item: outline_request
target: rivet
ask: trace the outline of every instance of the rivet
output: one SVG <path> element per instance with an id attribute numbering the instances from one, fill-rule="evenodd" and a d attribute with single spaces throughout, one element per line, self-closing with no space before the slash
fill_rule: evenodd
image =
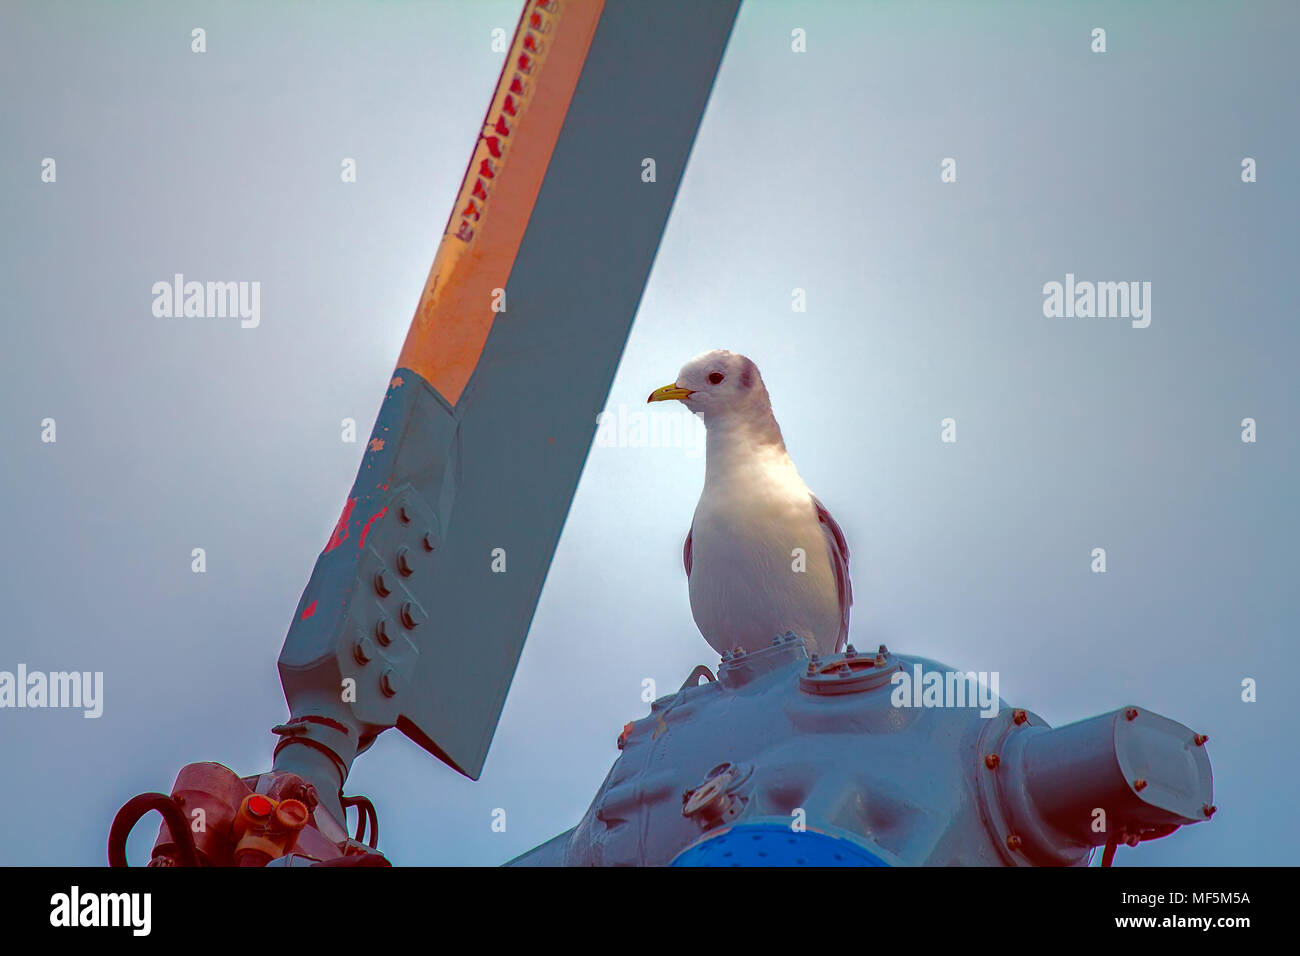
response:
<path id="1" fill-rule="evenodd" d="M 1194 742 L 1196 746 L 1203 746 L 1208 739 L 1208 735 L 1197 733 L 1194 737 Z"/>
<path id="2" fill-rule="evenodd" d="M 398 690 L 398 679 L 396 673 L 391 668 L 383 672 L 381 677 L 380 684 L 382 692 L 387 696 L 393 696 L 397 694 Z"/>
<path id="3" fill-rule="evenodd" d="M 388 569 L 382 569 L 375 574 L 374 585 L 377 592 L 380 596 L 386 596 L 390 594 L 395 586 L 392 574 Z"/>
<path id="4" fill-rule="evenodd" d="M 414 570 L 410 560 L 410 553 L 408 548 L 403 547 L 398 550 L 396 557 L 396 564 L 400 573 L 405 576 L 410 576 Z"/>
<path id="5" fill-rule="evenodd" d="M 1147 787 L 1147 780 L 1138 777 L 1133 784 L 1135 791 L 1140 792 Z"/>
<path id="6" fill-rule="evenodd" d="M 996 753 L 990 753 L 985 756 L 984 761 L 987 768 L 992 769 L 996 769 L 1000 764 L 1000 756 Z"/>
<path id="7" fill-rule="evenodd" d="M 1019 725 L 1026 723 L 1027 719 L 1027 712 L 1023 709 L 1014 709 L 1012 715 L 1014 724 Z"/>
<path id="8" fill-rule="evenodd" d="M 422 543 L 425 550 L 431 552 L 437 549 L 437 539 L 432 531 L 426 531 L 422 537 Z"/>
<path id="9" fill-rule="evenodd" d="M 1217 811 L 1217 807 L 1213 805 L 1205 804 L 1202 809 L 1204 815 L 1207 819 L 1213 816 L 1213 814 Z"/>
<path id="10" fill-rule="evenodd" d="M 376 638 L 381 645 L 386 646 L 390 644 L 392 639 L 388 631 L 388 623 L 386 618 L 382 618 L 377 621 L 374 629 Z"/>
<path id="11" fill-rule="evenodd" d="M 845 657 L 852 658 L 857 656 L 856 648 L 851 644 L 847 644 L 845 651 Z"/>
<path id="12" fill-rule="evenodd" d="M 1009 834 L 1006 839 L 1006 844 L 1008 848 L 1014 851 L 1019 850 L 1022 844 L 1021 838 L 1015 834 Z"/>
<path id="13" fill-rule="evenodd" d="M 1138 711 L 1137 708 L 1131 707 L 1126 709 L 1125 716 L 1128 721 L 1132 721 L 1136 719 L 1138 715 Z"/>
<path id="14" fill-rule="evenodd" d="M 412 513 L 409 506 L 406 503 L 399 506 L 398 512 L 400 521 L 405 524 L 409 524 L 412 519 Z"/>

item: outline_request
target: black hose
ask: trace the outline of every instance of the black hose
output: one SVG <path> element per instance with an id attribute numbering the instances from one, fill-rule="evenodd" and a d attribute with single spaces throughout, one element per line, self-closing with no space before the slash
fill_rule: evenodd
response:
<path id="1" fill-rule="evenodd" d="M 129 834 L 142 817 L 150 811 L 156 810 L 161 814 L 178 849 L 180 866 L 200 867 L 197 850 L 185 818 L 178 804 L 168 795 L 157 792 L 140 794 L 130 800 L 118 811 L 111 825 L 108 842 L 108 860 L 110 867 L 127 867 L 126 844 Z"/>
<path id="2" fill-rule="evenodd" d="M 370 820 L 370 831 L 368 845 L 373 849 L 377 849 L 379 834 L 377 812 L 372 803 L 366 799 L 367 812 Z"/>
<path id="3" fill-rule="evenodd" d="M 1112 830 L 1108 838 L 1103 853 L 1101 867 L 1111 867 L 1113 863 L 1114 858 L 1120 838 L 1118 830 Z"/>
<path id="4" fill-rule="evenodd" d="M 350 807 L 357 806 L 357 821 L 355 830 L 352 839 L 356 842 L 362 842 L 368 820 L 363 808 L 359 804 L 360 802 L 358 798 L 350 797 L 341 797 L 341 804 L 345 812 Z"/>
<path id="5" fill-rule="evenodd" d="M 377 848 L 378 842 L 378 824 L 377 813 L 372 803 L 365 796 L 341 797 L 341 802 L 344 809 L 355 806 L 357 810 L 357 827 L 353 838 L 357 843 L 364 842 L 372 848 Z M 368 838 L 363 841 L 363 834 Z"/>

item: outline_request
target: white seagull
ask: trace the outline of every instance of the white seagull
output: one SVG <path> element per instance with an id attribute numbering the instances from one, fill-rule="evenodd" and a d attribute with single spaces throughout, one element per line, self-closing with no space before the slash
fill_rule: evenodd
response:
<path id="1" fill-rule="evenodd" d="M 748 357 L 717 349 L 694 358 L 683 367 L 674 383 L 651 392 L 648 402 L 678 400 L 703 420 L 707 429 L 705 481 L 683 552 L 693 616 L 704 638 L 720 654 L 739 647 L 751 652 L 770 645 L 775 637 L 791 631 L 804 639 L 811 653 L 829 654 L 843 650 L 847 642 L 852 591 L 848 569 L 849 551 L 841 528 L 801 479 L 787 451 L 759 370 Z"/>

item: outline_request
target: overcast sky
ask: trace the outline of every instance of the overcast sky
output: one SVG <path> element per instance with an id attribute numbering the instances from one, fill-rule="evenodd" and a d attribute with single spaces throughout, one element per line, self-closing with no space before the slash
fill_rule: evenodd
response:
<path id="1" fill-rule="evenodd" d="M 853 641 L 1000 674 L 1001 696 L 1059 726 L 1133 702 L 1209 734 L 1219 812 L 1212 822 L 1119 853 L 1116 864 L 1293 863 L 1300 848 L 1296 754 L 1297 594 L 1296 216 L 1300 211 L 1296 4 L 747 3 L 742 9 L 608 402 L 635 410 L 691 356 L 715 346 L 747 353 L 761 368 L 795 463 L 844 528 L 852 548 Z M 284 704 L 274 665 L 293 611 L 350 486 L 501 65 L 490 32 L 515 27 L 519 0 L 468 3 L 5 3 L 0 10 L 0 197 L 3 324 L 0 437 L 3 454 L 0 669 L 104 671 L 104 714 L 0 709 L 0 760 L 11 805 L 0 816 L 0 863 L 102 864 L 111 815 L 135 792 L 168 789 L 181 765 L 215 759 L 245 774 L 267 769 Z M 467 781 L 394 732 L 357 761 L 347 787 L 376 801 L 385 851 L 397 863 L 499 864 L 578 822 L 613 760 L 620 727 L 645 713 L 643 679 L 670 693 L 698 663 L 717 664 L 691 619 L 680 554 L 704 472 L 690 449 L 613 447 L 591 452 L 481 781 Z M 260 324 L 155 317 L 151 286 L 180 272 L 193 279 L 261 282 Z M 1151 282 L 1149 327 L 1114 318 L 1045 318 L 1043 285 L 1081 280 Z M 157 830 L 155 817 L 137 829 L 130 856 L 143 863 Z M 357 159 L 357 183 L 339 181 L 342 158 Z M 359 443 L 339 441 L 345 417 L 358 421 Z M 207 53 L 191 53 L 192 28 L 206 29 Z M 207 573 L 191 573 L 194 547 L 206 549 Z M 940 442 L 942 419 L 956 420 L 957 442 Z M 940 182 L 943 159 L 956 159 L 957 182 Z M 1255 158 L 1258 182 L 1242 183 L 1243 158 Z M 1107 52 L 1091 52 L 1093 28 L 1106 29 Z M 57 421 L 57 442 L 40 441 L 44 418 Z M 1242 419 L 1256 419 L 1257 442 L 1242 442 Z M 1096 547 L 1107 550 L 1106 574 L 1090 570 Z M 496 807 L 508 810 L 507 832 L 490 829 Z M 807 52 L 791 52 L 793 29 L 806 30 Z M 792 312 L 792 289 L 806 290 L 807 312 Z M 1257 702 L 1241 701 L 1245 678 L 1258 681 Z M 40 180 L 45 157 L 56 159 L 57 181 Z"/>

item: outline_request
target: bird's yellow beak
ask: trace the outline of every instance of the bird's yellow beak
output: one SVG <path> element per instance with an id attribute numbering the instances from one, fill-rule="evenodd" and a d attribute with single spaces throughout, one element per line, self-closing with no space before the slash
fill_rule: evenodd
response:
<path id="1" fill-rule="evenodd" d="M 693 390 L 677 386 L 676 384 L 670 384 L 657 389 L 650 394 L 647 403 L 671 400 L 683 400 L 693 393 Z"/>

